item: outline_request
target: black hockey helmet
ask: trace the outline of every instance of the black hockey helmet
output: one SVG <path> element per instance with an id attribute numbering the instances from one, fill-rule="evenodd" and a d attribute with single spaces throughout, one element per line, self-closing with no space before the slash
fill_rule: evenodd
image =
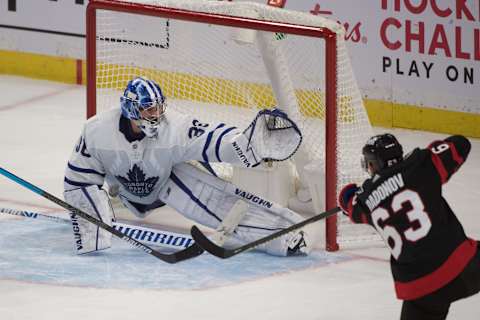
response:
<path id="1" fill-rule="evenodd" d="M 362 167 L 372 175 L 385 168 L 393 165 L 403 160 L 403 148 L 394 135 L 387 133 L 374 136 L 369 139 L 362 150 L 363 157 L 362 158 Z"/>

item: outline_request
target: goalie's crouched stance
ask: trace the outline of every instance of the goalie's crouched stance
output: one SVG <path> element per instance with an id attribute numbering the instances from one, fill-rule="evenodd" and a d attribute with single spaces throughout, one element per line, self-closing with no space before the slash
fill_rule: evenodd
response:
<path id="1" fill-rule="evenodd" d="M 93 217 L 111 226 L 114 219 L 114 214 L 107 194 L 104 189 L 100 189 L 95 185 L 84 187 L 64 192 L 64 198 L 69 204 L 87 213 Z M 83 254 L 109 248 L 111 245 L 112 234 L 74 214 L 70 212 L 70 216 L 73 228 L 74 240 L 74 251 L 78 254 Z"/>
<path id="2" fill-rule="evenodd" d="M 301 216 L 266 199 L 262 199 L 223 180 L 207 173 L 189 164 L 179 164 L 174 167 L 170 177 L 161 189 L 158 203 L 164 203 L 175 209 L 184 216 L 198 223 L 215 229 L 227 219 L 235 203 L 240 199 L 248 205 L 247 211 L 241 213 L 241 219 L 239 224 L 233 227 L 233 232 L 226 245 L 235 245 L 247 243 L 302 221 Z M 110 225 L 114 216 L 107 193 L 96 186 L 91 186 L 86 188 L 75 189 L 64 193 L 66 201 L 96 218 Z M 72 214 L 71 218 L 73 226 L 75 250 L 77 254 L 81 254 L 109 248 L 111 244 L 111 234 L 79 217 Z M 311 250 L 312 246 L 306 231 L 297 231 L 276 239 L 258 247 L 259 250 L 278 256 L 307 255 Z M 151 212 L 140 212 L 123 198 L 122 202 L 138 217 L 145 217 Z"/>
<path id="3" fill-rule="evenodd" d="M 280 110 L 261 110 L 244 131 L 225 123 L 209 123 L 167 107 L 167 101 L 159 85 L 150 79 L 138 77 L 129 82 L 120 100 L 120 108 L 111 109 L 88 120 L 68 162 L 64 180 L 65 199 L 72 205 L 81 209 L 106 223 L 110 223 L 112 216 L 106 195 L 96 187 L 106 185 L 117 190 L 118 197 L 131 212 L 141 218 L 146 216 L 155 208 L 165 204 L 175 209 L 181 214 L 200 224 L 221 229 L 238 242 L 247 243 L 301 221 L 301 216 L 266 199 L 262 199 L 236 187 L 187 163 L 191 161 L 199 161 L 203 163 L 222 162 L 245 168 L 252 168 L 264 161 L 283 161 L 289 159 L 298 149 L 302 140 L 301 132 L 293 120 Z M 110 245 L 110 237 L 90 223 L 73 217 L 77 253 L 84 253 L 106 248 Z M 270 242 L 260 248 L 269 253 L 282 256 L 308 252 L 309 247 L 305 232 L 296 232 Z M 233 219 L 237 211 L 243 214 Z M 79 188 L 91 185 L 95 187 Z"/>

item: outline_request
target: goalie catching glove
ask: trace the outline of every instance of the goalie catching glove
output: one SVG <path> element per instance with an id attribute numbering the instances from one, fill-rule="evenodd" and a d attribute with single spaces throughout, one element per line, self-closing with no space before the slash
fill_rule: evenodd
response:
<path id="1" fill-rule="evenodd" d="M 246 167 L 254 167 L 261 163 L 262 160 L 267 161 L 281 161 L 286 160 L 293 156 L 298 149 L 302 141 L 302 135 L 296 124 L 289 118 L 287 114 L 278 109 L 269 110 L 268 108 L 260 111 L 250 125 L 245 129 L 243 133 L 235 137 L 232 142 L 233 151 L 236 155 Z"/>
<path id="2" fill-rule="evenodd" d="M 96 185 L 88 186 L 64 192 L 64 198 L 69 204 L 87 213 L 93 217 L 111 226 L 114 219 L 114 215 L 106 190 L 100 189 Z M 78 254 L 82 254 L 110 248 L 111 244 L 112 235 L 109 231 L 104 230 L 82 218 L 72 213 L 70 215 L 73 228 L 74 238 L 74 251 Z"/>

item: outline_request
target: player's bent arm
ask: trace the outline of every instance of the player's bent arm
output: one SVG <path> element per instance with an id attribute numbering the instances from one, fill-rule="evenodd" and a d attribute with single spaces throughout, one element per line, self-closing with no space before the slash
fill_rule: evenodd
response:
<path id="1" fill-rule="evenodd" d="M 91 185 L 97 185 L 98 187 L 102 187 L 104 180 L 105 174 L 104 174 L 93 169 L 89 169 L 85 166 L 79 166 L 74 161 L 73 163 L 69 161 L 65 172 L 64 183 L 64 190 L 70 190 L 79 188 L 83 187 L 87 187 Z"/>
<path id="2" fill-rule="evenodd" d="M 222 123 L 215 126 L 209 126 L 207 123 L 205 128 L 190 128 L 188 134 L 191 139 L 190 145 L 187 149 L 184 156 L 183 161 L 192 160 L 199 160 L 205 162 L 225 162 L 249 168 L 257 166 L 263 160 L 272 160 L 281 161 L 290 158 L 296 151 L 300 145 L 302 138 L 301 132 L 293 121 L 284 113 L 279 110 L 270 110 L 266 109 L 260 111 L 249 126 L 245 130 L 241 131 L 234 127 L 229 127 Z M 198 136 L 192 139 L 192 132 L 196 132 Z M 209 132 L 203 133 L 208 126 Z"/>
<path id="3" fill-rule="evenodd" d="M 357 193 L 359 189 L 357 185 L 352 183 L 343 187 L 339 194 L 338 199 L 338 203 L 343 213 L 348 216 L 353 223 L 360 223 L 369 224 L 368 217 L 362 207 L 357 201 Z"/>
<path id="4" fill-rule="evenodd" d="M 242 132 L 235 127 L 229 126 L 222 123 L 211 127 L 213 128 L 199 137 L 194 138 L 188 145 L 185 152 L 183 161 L 192 160 L 199 160 L 207 163 L 214 162 L 224 162 L 247 167 L 251 167 L 257 165 L 262 159 L 258 157 L 253 148 L 249 148 L 248 140 Z"/>
<path id="5" fill-rule="evenodd" d="M 371 219 L 370 215 L 365 214 L 365 209 L 358 203 L 353 204 L 353 209 L 350 215 L 349 214 L 350 219 L 353 223 L 362 224 L 368 224 L 372 225 Z"/>
<path id="6" fill-rule="evenodd" d="M 102 163 L 88 150 L 84 132 L 82 134 L 72 153 L 65 169 L 64 186 L 64 190 L 71 190 L 92 185 L 96 185 L 100 187 L 103 185 L 105 176 L 105 171 Z"/>
<path id="7" fill-rule="evenodd" d="M 105 191 L 100 188 L 104 184 L 105 171 L 101 162 L 88 150 L 84 131 L 79 140 L 72 153 L 65 170 L 64 187 L 64 199 L 71 205 L 82 210 L 109 225 L 111 225 L 114 218 L 113 211 L 108 197 Z M 72 224 L 74 239 L 74 250 L 77 254 L 81 254 L 109 248 L 111 245 L 111 233 L 105 231 L 83 219 L 71 213 L 70 217 Z"/>
<path id="8" fill-rule="evenodd" d="M 441 180 L 442 184 L 446 183 L 450 178 L 461 166 L 467 158 L 471 148 L 471 145 L 468 139 L 460 135 L 455 135 L 449 137 L 442 141 L 435 141 L 429 145 L 428 149 L 431 153 L 431 159 Z"/>
<path id="9" fill-rule="evenodd" d="M 462 165 L 463 163 L 467 158 L 470 152 L 471 148 L 471 144 L 469 140 L 465 137 L 461 135 L 455 135 L 447 138 L 444 140 L 447 142 L 452 146 L 452 152 L 456 152 L 458 155 L 457 157 L 462 159 L 461 161 Z"/>

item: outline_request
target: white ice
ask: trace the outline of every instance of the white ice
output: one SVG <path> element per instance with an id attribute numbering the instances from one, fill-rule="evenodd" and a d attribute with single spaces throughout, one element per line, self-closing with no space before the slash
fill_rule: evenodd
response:
<path id="1" fill-rule="evenodd" d="M 221 260 L 210 257 L 200 257 L 183 265 L 164 266 L 159 262 L 133 249 L 120 246 L 109 253 L 91 257 L 75 257 L 64 242 L 66 234 L 63 227 L 4 218 L 0 218 L 0 320 L 22 319 L 75 320 L 96 319 L 231 319 L 339 319 L 399 319 L 401 302 L 395 299 L 388 261 L 389 253 L 384 246 L 363 247 L 341 251 L 335 254 L 316 252 L 313 258 L 297 262 L 250 253 L 236 260 Z M 58 196 L 62 194 L 63 170 L 85 118 L 85 87 L 0 75 L 0 166 Z M 469 159 L 445 188 L 445 196 L 461 221 L 469 237 L 480 239 L 480 210 L 476 201 L 480 196 L 480 140 L 471 138 L 473 146 Z M 5 178 L 0 176 L 0 208 L 13 208 L 49 213 L 61 211 L 56 205 Z M 457 320 L 476 319 L 480 317 L 480 295 L 452 304 L 449 319 Z M 395 133 L 408 151 L 417 146 L 425 146 L 433 140 L 447 135 L 404 130 L 387 130 Z M 73 281 L 76 272 L 82 280 L 90 280 L 87 284 Z M 162 272 L 169 275 L 168 280 L 156 282 L 151 279 L 162 278 Z M 375 128 L 375 132 L 385 132 L 385 128 Z M 39 240 L 32 238 L 32 234 L 40 236 Z"/>

